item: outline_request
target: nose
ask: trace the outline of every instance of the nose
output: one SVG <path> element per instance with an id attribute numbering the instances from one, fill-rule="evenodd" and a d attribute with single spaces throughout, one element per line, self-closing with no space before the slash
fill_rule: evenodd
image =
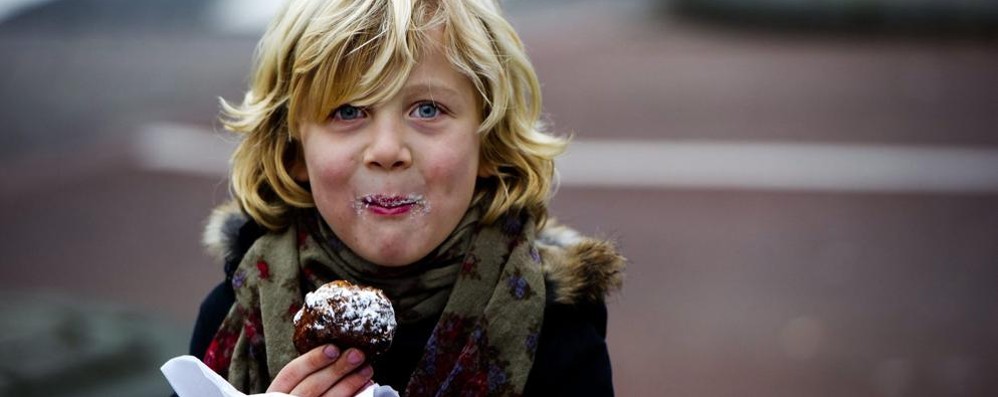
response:
<path id="1" fill-rule="evenodd" d="M 364 154 L 364 161 L 367 166 L 387 170 L 395 170 L 408 168 L 412 161 L 412 154 L 405 140 L 403 126 L 398 122 L 390 120 L 379 120 L 375 122 L 371 141 Z"/>

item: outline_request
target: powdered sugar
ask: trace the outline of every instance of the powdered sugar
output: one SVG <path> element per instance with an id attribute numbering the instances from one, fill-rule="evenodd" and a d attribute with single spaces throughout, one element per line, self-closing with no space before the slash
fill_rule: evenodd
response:
<path id="1" fill-rule="evenodd" d="M 334 282 L 323 286 L 313 292 L 308 293 L 305 298 L 305 306 L 294 317 L 295 325 L 299 322 L 305 309 L 309 307 L 322 315 L 307 326 L 312 330 L 322 330 L 328 326 L 333 327 L 341 333 L 356 334 L 372 333 L 377 334 L 393 334 L 396 326 L 394 311 L 389 300 L 385 297 L 381 291 L 371 288 L 345 288 Z"/>
<path id="2" fill-rule="evenodd" d="M 402 206 L 411 206 L 411 210 L 408 212 L 411 217 L 419 215 L 424 215 L 430 212 L 430 206 L 428 201 L 423 194 L 409 193 L 411 194 L 370 194 L 357 197 L 352 204 L 353 208 L 359 216 L 372 206 L 376 206 L 386 208 L 394 208 Z"/>

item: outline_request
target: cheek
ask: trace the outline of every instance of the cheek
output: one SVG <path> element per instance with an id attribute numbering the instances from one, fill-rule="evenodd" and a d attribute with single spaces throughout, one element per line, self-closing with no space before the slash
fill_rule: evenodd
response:
<path id="1" fill-rule="evenodd" d="M 468 156 L 464 153 L 449 153 L 436 156 L 428 165 L 426 179 L 431 180 L 442 181 L 450 192 L 466 190 L 469 186 L 473 186 L 477 175 L 477 158 L 473 156 Z"/>
<path id="2" fill-rule="evenodd" d="M 327 151 L 320 153 L 306 153 L 307 171 L 309 175 L 309 181 L 314 201 L 324 215 L 328 216 L 340 207 L 339 202 L 345 201 L 344 197 L 350 194 L 346 188 L 350 179 L 353 161 L 348 157 L 336 156 L 334 152 Z"/>
<path id="3" fill-rule="evenodd" d="M 452 139 L 447 144 L 439 146 L 449 149 L 444 151 L 438 151 L 432 161 L 431 169 L 436 177 L 449 180 L 451 189 L 465 189 L 469 186 L 473 186 L 478 173 L 478 165 L 479 149 L 478 138 L 473 129 L 466 131 L 462 131 L 459 139 Z"/>
<path id="4" fill-rule="evenodd" d="M 321 162 L 314 168 L 309 168 L 314 171 L 311 181 L 313 185 L 341 185 L 350 178 L 351 172 L 350 173 L 351 166 L 349 161 L 339 161 L 330 160 Z"/>
<path id="5" fill-rule="evenodd" d="M 310 150 L 306 150 L 305 156 L 310 182 L 313 186 L 318 185 L 326 185 L 330 182 L 343 180 L 345 178 L 349 178 L 351 167 L 353 161 L 350 157 L 343 154 L 336 150 L 321 150 L 321 148 L 309 148 Z"/>

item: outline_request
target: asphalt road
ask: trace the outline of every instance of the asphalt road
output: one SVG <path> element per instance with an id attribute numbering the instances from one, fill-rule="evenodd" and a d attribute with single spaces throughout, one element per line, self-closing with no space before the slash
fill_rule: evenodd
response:
<path id="1" fill-rule="evenodd" d="M 730 188 L 612 188 L 565 186 L 552 201 L 553 215 L 587 233 L 615 239 L 630 260 L 624 292 L 610 300 L 609 345 L 618 395 L 723 396 L 998 396 L 998 259 L 998 194 L 985 192 L 843 192 Z M 0 29 L 0 98 L 2 185 L 0 192 L 1 286 L 6 292 L 43 291 L 86 303 L 124 305 L 160 322 L 181 341 L 194 318 L 199 300 L 222 277 L 221 267 L 199 248 L 200 232 L 209 210 L 227 197 L 224 175 L 152 171 L 134 149 L 134 134 L 150 123 L 173 122 L 213 129 L 218 96 L 238 98 L 255 40 L 249 36 L 218 34 L 194 25 L 151 27 L 141 24 L 98 30 L 47 31 L 23 21 Z M 555 3 L 510 13 L 534 60 L 543 85 L 547 113 L 557 131 L 574 133 L 580 139 L 643 139 L 880 144 L 998 149 L 998 51 L 992 42 L 957 39 L 807 35 L 719 28 L 665 16 L 639 3 Z M 183 354 L 183 344 L 173 341 L 161 355 Z"/>

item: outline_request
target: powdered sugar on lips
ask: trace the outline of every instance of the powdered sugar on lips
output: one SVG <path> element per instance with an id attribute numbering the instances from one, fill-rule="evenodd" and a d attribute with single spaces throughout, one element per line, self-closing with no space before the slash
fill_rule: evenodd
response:
<path id="1" fill-rule="evenodd" d="M 369 194 L 358 197 L 353 201 L 353 206 L 359 215 L 366 213 L 384 216 L 396 216 L 405 214 L 416 215 L 420 215 L 428 213 L 430 209 L 429 204 L 424 195 L 411 193 L 409 194 Z"/>

